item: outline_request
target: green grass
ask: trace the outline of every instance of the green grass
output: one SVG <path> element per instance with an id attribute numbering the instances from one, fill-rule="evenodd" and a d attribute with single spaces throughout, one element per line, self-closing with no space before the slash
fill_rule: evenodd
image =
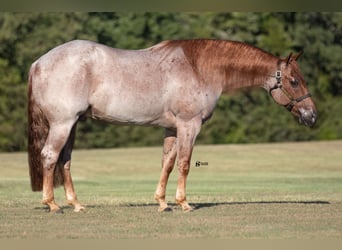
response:
<path id="1" fill-rule="evenodd" d="M 27 157 L 26 153 L 0 153 L 0 239 L 85 239 L 172 238 L 178 238 L 271 239 L 341 239 L 342 232 L 342 141 L 324 142 L 238 145 L 221 145 L 195 146 L 187 188 L 188 201 L 196 208 L 193 213 L 184 213 L 174 203 L 177 175 L 177 169 L 172 173 L 167 190 L 167 199 L 175 210 L 169 213 L 158 213 L 153 197 L 161 169 L 161 147 L 95 150 L 78 150 L 73 153 L 72 169 L 76 191 L 81 202 L 88 208 L 83 213 L 74 213 L 71 207 L 65 206 L 63 188 L 55 189 L 56 201 L 64 208 L 64 214 L 51 214 L 46 212 L 46 208 L 40 204 L 41 193 L 31 193 L 28 174 Z M 208 166 L 195 167 L 195 161 L 208 162 Z"/>

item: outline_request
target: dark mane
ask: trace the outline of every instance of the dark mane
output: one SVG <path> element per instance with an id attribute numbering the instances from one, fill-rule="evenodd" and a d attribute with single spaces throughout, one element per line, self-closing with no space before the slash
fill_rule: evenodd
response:
<path id="1" fill-rule="evenodd" d="M 274 65 L 276 68 L 276 62 L 280 60 L 280 59 L 261 49 L 245 43 L 236 41 L 201 39 L 196 39 L 192 40 L 180 40 L 168 41 L 163 44 L 163 48 L 170 48 L 181 47 L 190 64 L 193 66 L 194 71 L 198 73 L 205 82 L 227 82 L 227 87 L 233 89 L 242 87 L 240 85 L 254 86 L 256 81 L 261 82 L 263 77 L 268 77 L 270 73 L 270 65 Z"/>

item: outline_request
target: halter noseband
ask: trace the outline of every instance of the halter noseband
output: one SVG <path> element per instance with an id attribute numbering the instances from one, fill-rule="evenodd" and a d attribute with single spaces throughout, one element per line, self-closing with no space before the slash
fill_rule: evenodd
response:
<path id="1" fill-rule="evenodd" d="M 269 91 L 270 95 L 273 95 L 270 93 L 274 90 L 279 88 L 287 97 L 290 101 L 288 104 L 283 105 L 287 110 L 291 112 L 295 104 L 300 102 L 307 98 L 311 97 L 311 94 L 309 93 L 297 98 L 293 98 L 288 91 L 285 90 L 287 89 L 284 89 L 282 84 L 281 83 L 282 78 L 281 71 L 277 69 L 275 77 L 277 82 L 273 87 L 271 87 Z"/>

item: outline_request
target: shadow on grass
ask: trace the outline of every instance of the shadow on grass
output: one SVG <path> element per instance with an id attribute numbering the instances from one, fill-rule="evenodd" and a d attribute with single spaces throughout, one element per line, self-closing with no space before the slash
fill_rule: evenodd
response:
<path id="1" fill-rule="evenodd" d="M 268 204 L 304 204 L 309 205 L 326 204 L 326 205 L 331 203 L 327 201 L 316 200 L 312 201 L 265 201 L 235 202 L 217 202 L 197 203 L 188 203 L 196 210 L 203 208 L 207 208 L 221 206 L 243 205 Z M 158 204 L 156 203 L 129 203 L 127 204 L 122 204 L 119 206 L 126 207 L 143 207 L 152 206 L 150 207 L 156 206 L 157 208 Z M 168 203 L 170 207 L 174 207 L 177 206 L 175 203 Z"/>
<path id="2" fill-rule="evenodd" d="M 213 207 L 219 206 L 232 205 L 244 205 L 267 204 L 304 204 L 309 205 L 326 204 L 330 204 L 330 202 L 317 200 L 318 201 L 261 201 L 241 202 L 220 202 L 214 203 L 216 202 L 208 203 L 194 203 L 190 204 L 193 208 L 197 210 L 197 209 Z"/>
<path id="3" fill-rule="evenodd" d="M 198 210 L 204 208 L 216 207 L 221 206 L 246 205 L 269 204 L 294 204 L 317 205 L 327 205 L 331 203 L 327 201 L 315 200 L 313 201 L 257 201 L 235 202 L 217 202 L 195 203 L 188 203 L 195 209 L 193 210 Z M 156 207 L 159 205 L 156 203 L 125 203 L 123 204 L 119 204 L 116 206 L 123 207 Z M 85 205 L 86 209 L 89 208 L 97 208 L 106 207 L 106 205 Z M 49 207 L 47 206 L 43 206 L 41 207 L 36 207 L 33 209 L 37 210 L 41 210 L 47 212 L 49 212 Z M 73 210 L 73 206 L 61 206 L 62 211 L 63 210 Z M 170 207 L 170 208 L 174 208 L 178 207 L 176 203 L 168 203 Z"/>
<path id="4" fill-rule="evenodd" d="M 41 211 L 49 213 L 50 212 L 50 208 L 47 206 L 41 206 L 39 207 L 34 207 L 34 210 L 41 210 Z M 74 208 L 70 205 L 63 205 L 65 206 L 60 206 L 61 210 L 64 211 L 64 210 L 68 211 L 69 210 L 73 210 Z M 97 208 L 106 207 L 103 205 L 84 205 L 86 209 L 89 208 Z M 62 213 L 64 212 L 60 212 Z"/>

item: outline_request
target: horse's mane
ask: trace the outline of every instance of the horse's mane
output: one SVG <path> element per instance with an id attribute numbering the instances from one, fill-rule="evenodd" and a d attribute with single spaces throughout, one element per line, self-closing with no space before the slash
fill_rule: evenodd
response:
<path id="1" fill-rule="evenodd" d="M 234 89 L 240 87 L 248 81 L 248 86 L 254 86 L 255 82 L 259 82 L 261 77 L 267 77 L 270 73 L 270 67 L 276 67 L 276 63 L 279 59 L 267 52 L 261 49 L 243 42 L 222 40 L 200 39 L 196 39 L 192 40 L 177 40 L 167 41 L 161 44 L 161 47 L 166 48 L 172 48 L 181 47 L 190 64 L 191 64 L 195 72 L 201 75 L 202 79 L 210 81 L 231 82 L 235 84 L 234 86 L 228 86 Z"/>

